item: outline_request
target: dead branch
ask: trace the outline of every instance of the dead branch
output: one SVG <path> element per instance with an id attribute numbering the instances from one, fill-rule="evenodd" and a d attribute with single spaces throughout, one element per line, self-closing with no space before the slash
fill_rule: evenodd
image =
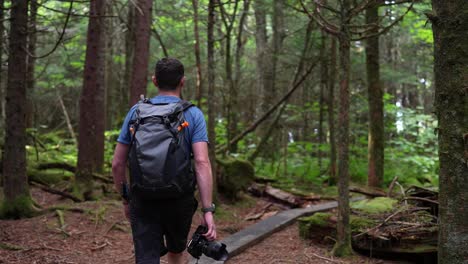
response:
<path id="1" fill-rule="evenodd" d="M 68 112 L 63 101 L 62 97 L 59 92 L 56 93 L 59 95 L 57 95 L 60 105 L 62 109 L 67 126 L 68 129 L 71 137 L 73 140 L 75 145 L 77 145 L 77 140 L 76 135 L 74 132 L 73 127 L 70 120 Z"/>
<path id="2" fill-rule="evenodd" d="M 299 0 L 304 12 L 308 15 L 310 19 L 314 20 L 320 27 L 328 33 L 336 36 L 340 34 L 340 31 L 337 26 L 330 23 L 325 19 L 321 16 L 320 11 L 317 6 L 314 12 L 314 14 L 310 13 L 304 3 L 303 0 Z"/>
<path id="3" fill-rule="evenodd" d="M 395 176 L 390 185 L 387 193 L 387 197 L 391 197 L 392 192 L 395 185 L 396 180 L 397 182 L 398 176 Z"/>
<path id="4" fill-rule="evenodd" d="M 420 197 L 406 197 L 402 199 L 405 200 L 415 200 L 424 201 L 435 204 L 439 205 L 439 202 L 429 199 Z"/>
<path id="5" fill-rule="evenodd" d="M 386 193 L 384 191 L 376 189 L 370 189 L 372 188 L 366 189 L 355 186 L 350 186 L 349 189 L 349 191 L 366 195 L 373 197 L 382 197 L 386 196 Z"/>
<path id="6" fill-rule="evenodd" d="M 30 185 L 37 187 L 46 192 L 62 196 L 62 197 L 70 199 L 75 202 L 83 202 L 83 200 L 69 193 L 65 192 L 55 189 L 34 181 L 33 180 L 29 180 Z"/>

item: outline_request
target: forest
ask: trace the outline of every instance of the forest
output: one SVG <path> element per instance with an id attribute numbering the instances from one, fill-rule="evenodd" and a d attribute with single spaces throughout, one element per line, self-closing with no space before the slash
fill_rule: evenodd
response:
<path id="1" fill-rule="evenodd" d="M 0 263 L 134 263 L 131 225 L 125 216 L 119 191 L 114 188 L 112 169 L 114 150 L 127 112 L 143 97 L 152 98 L 159 93 L 152 81 L 156 62 L 163 58 L 178 58 L 185 66 L 185 82 L 181 97 L 200 108 L 206 120 L 213 182 L 213 198 L 217 207 L 215 217 L 219 240 L 226 244 L 231 257 L 225 263 L 419 263 L 468 264 L 468 2 L 464 0 L 198 0 L 0 0 Z M 258 232 L 266 225 L 273 225 L 256 238 L 241 245 L 239 237 Z M 190 236 L 202 217 L 196 212 Z M 195 261 L 185 252 L 186 263 Z M 172 263 L 163 257 L 160 263 Z"/>

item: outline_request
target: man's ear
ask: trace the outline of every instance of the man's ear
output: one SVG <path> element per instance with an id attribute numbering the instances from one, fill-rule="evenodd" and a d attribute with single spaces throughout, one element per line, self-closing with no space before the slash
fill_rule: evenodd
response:
<path id="1" fill-rule="evenodd" d="M 185 83 L 185 76 L 183 76 L 179 84 L 180 87 L 184 87 Z"/>
<path id="2" fill-rule="evenodd" d="M 155 86 L 158 87 L 158 85 L 157 81 L 156 76 L 153 75 L 152 77 L 152 81 Z"/>

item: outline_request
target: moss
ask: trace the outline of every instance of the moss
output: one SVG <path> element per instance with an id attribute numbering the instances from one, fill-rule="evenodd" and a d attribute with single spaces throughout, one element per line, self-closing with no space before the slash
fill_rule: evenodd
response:
<path id="1" fill-rule="evenodd" d="M 352 233 L 365 231 L 367 229 L 376 225 L 377 224 L 376 221 L 365 217 L 363 217 L 351 215 L 350 218 L 350 225 Z"/>
<path id="2" fill-rule="evenodd" d="M 352 249 L 351 245 L 351 241 L 349 240 L 350 241 L 345 241 L 345 243 L 341 243 L 339 242 L 335 243 L 335 244 L 332 250 L 331 254 L 336 257 L 345 257 L 354 255 L 354 251 Z"/>
<path id="3" fill-rule="evenodd" d="M 55 169 L 53 170 L 40 171 L 38 170 L 28 170 L 28 178 L 34 181 L 47 185 L 56 184 L 60 182 L 65 180 L 69 180 L 72 176 L 72 173 L 61 170 Z"/>
<path id="4" fill-rule="evenodd" d="M 217 160 L 217 163 L 222 167 L 222 171 L 219 183 L 220 190 L 226 198 L 233 200 L 237 199 L 239 191 L 244 190 L 251 184 L 255 176 L 255 171 L 253 165 L 249 161 L 237 159 L 228 159 L 224 160 Z"/>
<path id="5" fill-rule="evenodd" d="M 95 200 L 97 199 L 95 194 L 93 194 L 94 185 L 92 181 L 88 183 L 83 182 L 75 180 L 72 187 L 72 194 L 82 200 Z"/>
<path id="6" fill-rule="evenodd" d="M 384 197 L 376 197 L 378 198 L 371 199 L 367 199 L 351 203 L 351 208 L 354 209 L 370 214 L 375 214 L 384 213 L 392 210 L 398 201 L 395 199 Z"/>
<path id="7" fill-rule="evenodd" d="M 22 195 L 11 201 L 3 200 L 0 206 L 0 219 L 16 219 L 28 217 L 32 217 L 38 214 L 38 211 L 34 208 L 32 199 L 30 195 Z"/>
<path id="8" fill-rule="evenodd" d="M 299 218 L 299 221 L 302 222 L 307 223 L 311 225 L 324 226 L 328 226 L 328 221 L 332 215 L 331 213 L 325 213 L 319 212 L 310 216 L 304 217 Z"/>
<path id="9" fill-rule="evenodd" d="M 315 226 L 322 227 L 328 227 L 330 224 L 328 220 L 329 220 L 332 215 L 331 213 L 319 213 L 321 212 L 306 217 L 302 217 L 298 219 L 299 225 L 299 233 L 301 237 L 305 238 L 309 238 L 310 232 L 311 227 Z"/>
<path id="10" fill-rule="evenodd" d="M 0 243 L 0 249 L 15 251 L 23 250 L 26 249 L 22 247 L 17 245 L 1 242 Z"/>

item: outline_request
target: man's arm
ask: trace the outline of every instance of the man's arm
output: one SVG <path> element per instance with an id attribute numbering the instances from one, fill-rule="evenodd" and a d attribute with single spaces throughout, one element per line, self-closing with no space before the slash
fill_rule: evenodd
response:
<path id="1" fill-rule="evenodd" d="M 114 181 L 114 185 L 118 193 L 122 193 L 122 185 L 127 182 L 126 175 L 126 166 L 127 156 L 129 148 L 129 145 L 124 144 L 120 143 L 117 143 L 114 153 L 114 155 L 112 163 L 112 172 Z"/>
<path id="2" fill-rule="evenodd" d="M 211 165 L 208 154 L 208 146 L 207 142 L 197 142 L 192 145 L 192 149 L 194 156 L 196 172 L 197 182 L 199 188 L 200 196 L 202 207 L 206 208 L 212 206 L 212 195 L 213 183 L 212 176 Z M 205 223 L 208 227 L 208 231 L 205 235 L 207 239 L 212 240 L 216 239 L 216 230 L 215 226 L 212 212 L 206 212 L 203 216 Z"/>

